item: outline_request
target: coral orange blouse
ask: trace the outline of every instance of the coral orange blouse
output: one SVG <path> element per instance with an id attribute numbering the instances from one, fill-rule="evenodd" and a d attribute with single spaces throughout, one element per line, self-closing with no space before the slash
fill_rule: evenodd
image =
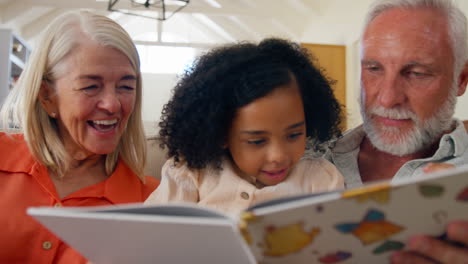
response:
<path id="1" fill-rule="evenodd" d="M 91 206 L 141 202 L 158 186 L 159 182 L 156 178 L 146 176 L 146 185 L 120 160 L 113 174 L 104 181 L 77 191 L 61 199 L 59 198 L 54 185 L 48 174 L 47 168 L 33 159 L 22 134 L 8 135 L 0 132 L 0 263 L 87 263 L 81 255 L 61 241 L 32 218 L 26 214 L 26 209 L 31 206 Z"/>

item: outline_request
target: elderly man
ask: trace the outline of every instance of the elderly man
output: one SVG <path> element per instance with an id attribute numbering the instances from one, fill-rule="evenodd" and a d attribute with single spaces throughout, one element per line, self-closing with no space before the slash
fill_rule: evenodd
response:
<path id="1" fill-rule="evenodd" d="M 350 131 L 332 145 L 335 146 L 325 154 L 339 169 L 345 177 L 346 187 L 358 186 L 365 182 L 383 179 L 400 179 L 422 174 L 427 163 L 433 162 L 437 163 L 442 162 L 457 165 L 468 164 L 468 136 L 462 122 L 453 119 L 456 98 L 464 93 L 468 82 L 466 16 L 448 1 L 440 0 L 377 0 L 369 13 L 362 37 L 361 78 L 362 87 L 361 98 L 361 110 L 364 121 L 363 125 Z M 392 257 L 393 263 L 468 263 L 468 248 L 456 246 L 425 236 L 413 236 L 408 243 L 409 251 L 396 252 Z M 468 245 L 468 222 L 459 221 L 448 224 L 448 238 Z"/>

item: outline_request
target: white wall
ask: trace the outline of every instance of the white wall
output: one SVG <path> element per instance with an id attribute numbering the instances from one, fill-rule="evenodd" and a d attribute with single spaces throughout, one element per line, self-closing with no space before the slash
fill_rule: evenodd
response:
<path id="1" fill-rule="evenodd" d="M 321 10 L 322 16 L 314 17 L 307 21 L 309 25 L 303 32 L 300 41 L 306 43 L 328 44 L 341 45 L 348 45 L 352 43 L 357 39 L 364 21 L 365 14 L 372 0 L 353 0 L 351 1 L 330 1 L 325 8 Z M 331 15 L 324 15 L 326 14 L 333 14 Z"/>
<path id="2" fill-rule="evenodd" d="M 352 128 L 360 124 L 362 120 L 359 109 L 358 99 L 360 91 L 360 62 L 358 46 L 358 41 L 365 14 L 372 0 L 361 0 L 357 1 L 331 1 L 323 5 L 323 9 L 319 11 L 319 16 L 315 16 L 309 21 L 305 21 L 310 25 L 304 29 L 301 39 L 295 41 L 307 43 L 346 45 L 346 82 L 347 124 L 348 128 Z M 146 74 L 143 76 L 144 94 L 143 117 L 146 123 L 151 122 L 155 124 L 159 119 L 163 104 L 170 98 L 170 91 L 174 86 L 176 82 L 176 75 Z M 456 109 L 455 116 L 463 120 L 468 120 L 468 90 L 463 96 L 459 97 Z M 468 15 L 468 1 L 464 0 L 456 0 L 462 10 Z M 334 16 L 324 16 L 328 13 L 332 13 Z M 154 132 L 154 126 L 149 129 Z"/>
<path id="3" fill-rule="evenodd" d="M 466 93 L 460 97 L 458 97 L 458 100 L 455 113 L 455 117 L 456 117 L 462 120 L 468 120 L 468 92 L 464 92 Z"/>
<path id="4" fill-rule="evenodd" d="M 177 81 L 177 75 L 173 74 L 157 74 L 143 73 L 143 120 L 145 124 L 145 130 L 148 135 L 153 135 L 157 133 L 157 124 L 160 118 L 163 105 L 170 99 L 171 92 Z M 358 40 L 346 46 L 346 81 L 347 127 L 352 128 L 360 124 L 362 120 L 359 109 L 359 105 L 358 101 L 360 89 L 360 80 L 359 82 L 360 71 L 359 67 L 360 61 L 358 50 Z M 462 120 L 468 120 L 468 90 L 464 95 L 458 98 L 455 116 Z"/>
<path id="5" fill-rule="evenodd" d="M 164 105 L 170 98 L 172 89 L 175 85 L 177 81 L 177 75 L 173 74 L 156 74 L 142 73 L 143 95 L 143 106 L 142 104 L 143 120 L 145 125 L 146 135 L 154 135 L 157 131 L 157 124 L 160 118 L 162 109 Z"/>
<path id="6" fill-rule="evenodd" d="M 455 117 L 456 117 L 462 120 L 468 120 L 468 91 L 466 91 L 465 94 L 460 97 L 458 97 L 457 108 L 456 106 Z M 467 17 L 468 15 L 468 1 L 464 0 L 459 0 L 455 1 L 457 2 L 459 6 L 464 12 Z"/>
<path id="7" fill-rule="evenodd" d="M 358 41 L 356 41 L 346 46 L 346 102 L 347 128 L 350 129 L 356 127 L 362 123 L 362 118 L 360 114 L 359 102 L 360 88 L 360 59 L 358 49 Z"/>

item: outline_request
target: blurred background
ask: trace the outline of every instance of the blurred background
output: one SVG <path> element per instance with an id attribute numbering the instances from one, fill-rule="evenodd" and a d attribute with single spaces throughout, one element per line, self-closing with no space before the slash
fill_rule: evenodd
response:
<path id="1" fill-rule="evenodd" d="M 142 64 L 144 94 L 143 116 L 148 134 L 155 134 L 162 107 L 169 98 L 177 79 L 191 64 L 196 56 L 217 45 L 242 41 L 250 41 L 257 42 L 266 37 L 280 37 L 299 42 L 313 53 L 317 59 L 316 63 L 325 68 L 329 76 L 337 81 L 334 88 L 338 98 L 345 108 L 346 118 L 342 127 L 351 128 L 361 123 L 358 104 L 359 86 L 359 52 L 358 43 L 365 12 L 373 0 L 180 0 L 0 0 L 0 104 L 20 73 L 31 50 L 41 43 L 36 43 L 37 36 L 50 21 L 62 13 L 71 10 L 84 9 L 105 15 L 115 20 L 128 31 L 139 50 Z M 456 111 L 456 118 L 468 119 L 468 95 L 464 94 L 459 100 Z M 468 14 L 468 0 L 457 0 L 458 5 Z"/>

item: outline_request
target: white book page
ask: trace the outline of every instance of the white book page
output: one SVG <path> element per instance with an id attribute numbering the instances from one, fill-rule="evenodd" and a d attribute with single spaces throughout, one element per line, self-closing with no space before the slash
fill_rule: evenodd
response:
<path id="1" fill-rule="evenodd" d="M 238 231 L 235 221 L 211 210 L 200 210 L 191 206 L 185 208 L 170 206 L 159 206 L 128 206 L 109 207 L 101 209 L 93 208 L 30 208 L 27 212 L 95 264 L 146 263 L 255 263 L 253 256 Z"/>

